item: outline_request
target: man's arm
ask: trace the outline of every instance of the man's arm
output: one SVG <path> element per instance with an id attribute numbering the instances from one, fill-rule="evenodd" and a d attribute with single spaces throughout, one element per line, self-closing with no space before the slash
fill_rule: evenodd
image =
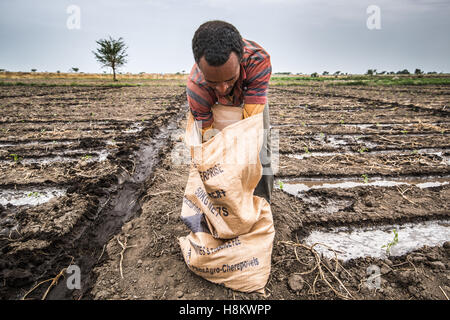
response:
<path id="1" fill-rule="evenodd" d="M 201 86 L 189 79 L 187 85 L 186 91 L 189 108 L 195 120 L 199 123 L 202 130 L 202 133 L 212 126 L 213 121 L 213 117 L 211 109 L 211 106 L 214 105 L 214 100 L 212 96 L 205 87 Z"/>
<path id="2" fill-rule="evenodd" d="M 263 112 L 265 105 L 267 102 L 267 93 L 272 70 L 269 54 L 264 49 L 253 42 L 248 42 L 249 45 L 254 46 L 250 49 L 255 51 L 245 62 L 247 77 L 245 87 L 246 85 L 244 96 L 244 118 Z"/>

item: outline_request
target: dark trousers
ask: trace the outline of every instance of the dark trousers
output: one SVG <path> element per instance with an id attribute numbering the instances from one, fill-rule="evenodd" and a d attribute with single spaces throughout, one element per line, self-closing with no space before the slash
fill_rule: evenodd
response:
<path id="1" fill-rule="evenodd" d="M 263 121 L 264 135 L 263 144 L 259 156 L 263 169 L 262 177 L 259 182 L 254 191 L 254 195 L 262 197 L 266 199 L 270 205 L 271 201 L 271 195 L 273 188 L 274 176 L 271 164 L 271 144 L 270 129 L 269 106 L 267 102 L 263 112 Z"/>

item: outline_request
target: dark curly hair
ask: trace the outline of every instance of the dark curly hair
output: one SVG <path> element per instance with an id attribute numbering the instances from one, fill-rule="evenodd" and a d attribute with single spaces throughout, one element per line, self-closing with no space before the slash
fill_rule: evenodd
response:
<path id="1" fill-rule="evenodd" d="M 199 64 L 200 59 L 204 56 L 207 63 L 212 66 L 220 66 L 227 62 L 232 51 L 234 51 L 238 56 L 240 61 L 243 55 L 244 47 L 242 38 L 238 30 L 232 25 L 226 22 L 218 20 L 214 20 L 203 23 L 197 30 L 192 40 L 192 46 L 195 62 Z"/>

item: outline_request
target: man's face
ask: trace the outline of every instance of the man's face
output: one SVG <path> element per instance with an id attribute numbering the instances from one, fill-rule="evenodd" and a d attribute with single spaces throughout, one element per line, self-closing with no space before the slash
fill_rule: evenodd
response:
<path id="1" fill-rule="evenodd" d="M 238 55 L 234 52 L 231 52 L 228 61 L 224 64 L 220 66 L 210 66 L 205 59 L 204 56 L 201 58 L 198 65 L 209 87 L 213 88 L 218 96 L 222 97 L 228 95 L 232 90 L 234 85 L 238 79 L 240 75 L 240 64 Z"/>

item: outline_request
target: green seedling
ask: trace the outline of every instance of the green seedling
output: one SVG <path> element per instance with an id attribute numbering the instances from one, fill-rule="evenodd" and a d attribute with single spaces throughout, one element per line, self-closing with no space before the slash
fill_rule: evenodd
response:
<path id="1" fill-rule="evenodd" d="M 367 174 L 363 174 L 362 177 L 364 181 L 364 183 L 368 183 L 369 182 L 369 178 L 368 178 Z"/>
<path id="2" fill-rule="evenodd" d="M 40 196 L 41 195 L 37 192 L 31 192 L 26 196 L 31 197 L 35 197 L 36 198 Z"/>
<path id="3" fill-rule="evenodd" d="M 20 159 L 19 155 L 15 154 L 11 154 L 9 155 L 13 158 L 14 162 L 16 162 L 20 161 L 21 157 Z"/>
<path id="4" fill-rule="evenodd" d="M 368 151 L 368 149 L 364 147 L 363 147 L 358 150 L 362 155 L 363 153 Z"/>
<path id="5" fill-rule="evenodd" d="M 83 160 L 87 160 L 93 157 L 90 155 L 84 155 L 82 158 Z"/>
<path id="6" fill-rule="evenodd" d="M 409 132 L 407 130 L 403 130 L 401 131 L 403 134 L 407 134 Z"/>
<path id="7" fill-rule="evenodd" d="M 282 191 L 284 186 L 284 185 L 282 181 L 278 181 L 279 187 Z"/>
<path id="8" fill-rule="evenodd" d="M 386 253 L 389 257 L 391 248 L 397 244 L 398 244 L 398 233 L 396 229 L 393 229 L 394 237 L 394 239 L 390 242 L 385 245 L 384 245 L 380 248 L 386 248 Z"/>
<path id="9" fill-rule="evenodd" d="M 305 122 L 301 122 L 302 126 L 306 127 L 306 123 Z"/>
<path id="10" fill-rule="evenodd" d="M 306 154 L 310 154 L 310 150 L 309 152 L 308 147 L 307 148 L 305 145 L 304 150 Z"/>
<path id="11" fill-rule="evenodd" d="M 418 154 L 418 150 L 414 150 L 413 149 L 412 154 Z"/>
<path id="12" fill-rule="evenodd" d="M 47 129 L 43 129 L 42 128 L 41 133 L 44 133 L 46 130 Z"/>
<path id="13" fill-rule="evenodd" d="M 340 122 L 339 120 L 340 124 L 344 124 L 344 120 L 340 120 Z"/>

